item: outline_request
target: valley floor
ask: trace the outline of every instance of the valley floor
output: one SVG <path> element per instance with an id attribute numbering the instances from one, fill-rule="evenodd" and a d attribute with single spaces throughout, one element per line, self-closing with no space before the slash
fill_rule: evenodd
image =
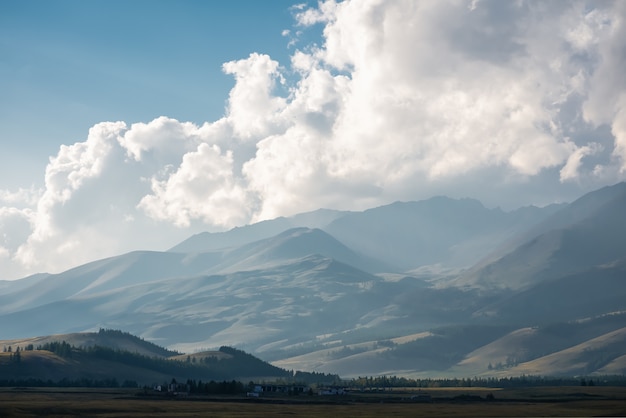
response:
<path id="1" fill-rule="evenodd" d="M 136 390 L 109 389 L 54 389 L 6 388 L 0 389 L 0 417 L 62 417 L 81 416 L 104 417 L 196 417 L 201 416 L 224 417 L 276 417 L 288 415 L 303 417 L 344 416 L 357 416 L 361 418 L 387 416 L 399 417 L 442 416 L 486 417 L 493 416 L 626 416 L 626 387 L 547 387 L 509 389 L 473 388 L 436 389 L 420 392 L 431 396 L 429 402 L 418 402 L 410 398 L 418 392 L 397 390 L 378 393 L 353 393 L 334 397 L 314 396 L 282 397 L 270 397 L 258 400 L 241 397 L 170 398 L 146 396 Z M 494 400 L 486 400 L 488 394 L 493 394 Z"/>

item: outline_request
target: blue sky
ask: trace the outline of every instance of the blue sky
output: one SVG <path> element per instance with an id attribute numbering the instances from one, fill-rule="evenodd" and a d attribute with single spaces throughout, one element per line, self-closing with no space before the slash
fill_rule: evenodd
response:
<path id="1" fill-rule="evenodd" d="M 41 185 L 48 157 L 56 154 L 60 145 L 83 141 L 90 126 L 104 120 L 147 121 L 165 115 L 184 121 L 202 122 L 217 119 L 223 115 L 229 91 L 234 84 L 233 78 L 221 72 L 222 63 L 248 56 L 251 52 L 265 52 L 281 62 L 288 62 L 290 37 L 281 35 L 283 30 L 293 30 L 292 1 L 219 1 L 99 0 L 5 0 L 0 3 L 0 143 L 0 187 L 27 187 L 32 183 Z"/>
<path id="2" fill-rule="evenodd" d="M 421 200 L 438 195 L 478 198 L 488 207 L 514 208 L 570 201 L 592 190 L 626 180 L 626 2 L 616 1 L 387 0 L 259 1 L 133 1 L 0 0 L 0 279 L 15 279 L 37 272 L 57 272 L 90 261 L 137 249 L 166 250 L 195 233 L 219 230 L 322 208 L 360 210 L 397 201 Z"/>

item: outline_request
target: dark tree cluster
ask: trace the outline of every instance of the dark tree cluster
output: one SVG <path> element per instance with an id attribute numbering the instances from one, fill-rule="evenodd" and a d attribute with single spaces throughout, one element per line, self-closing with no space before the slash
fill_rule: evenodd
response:
<path id="1" fill-rule="evenodd" d="M 117 379 L 113 378 L 99 379 L 89 379 L 85 378 L 75 379 L 62 378 L 64 379 L 54 381 L 50 379 L 47 380 L 32 378 L 26 379 L 0 379 L 0 387 L 73 387 L 96 388 L 107 388 L 130 387 L 138 387 L 137 382 L 131 381 L 125 381 L 120 385 Z"/>
<path id="2" fill-rule="evenodd" d="M 259 376 L 267 376 L 286 377 L 290 376 L 290 372 L 284 369 L 274 366 L 259 359 L 252 355 L 240 350 L 231 347 L 223 346 L 219 348 L 220 352 L 233 356 L 234 361 L 230 361 L 218 360 L 214 358 L 208 360 L 210 365 L 219 371 L 224 371 L 229 370 L 232 375 L 239 376 L 248 376 L 252 375 Z"/>
<path id="3" fill-rule="evenodd" d="M 164 357 L 170 357 L 182 354 L 181 353 L 171 350 L 165 348 L 145 340 L 130 333 L 119 330 L 100 328 L 97 334 L 98 341 L 97 345 L 106 345 L 105 342 L 112 339 L 123 339 L 132 341 L 139 346 L 143 347 L 147 350 Z"/>
<path id="4" fill-rule="evenodd" d="M 218 382 L 212 380 L 208 382 L 204 382 L 200 380 L 187 379 L 187 385 L 190 393 L 196 394 L 235 395 L 247 392 L 246 391 L 246 386 L 241 382 L 235 380 Z"/>
<path id="5" fill-rule="evenodd" d="M 65 341 L 60 342 L 49 342 L 38 346 L 37 350 L 49 351 L 63 358 L 71 358 L 76 348 L 71 345 Z"/>
<path id="6" fill-rule="evenodd" d="M 151 357 L 136 353 L 120 350 L 116 350 L 106 347 L 96 346 L 92 346 L 82 349 L 86 356 L 103 360 L 108 360 L 134 367 L 143 368 L 169 375 L 197 377 L 210 375 L 222 379 L 223 375 L 220 370 L 215 370 L 196 364 L 170 360 L 156 357 Z"/>
<path id="7" fill-rule="evenodd" d="M 525 376 L 497 378 L 476 378 L 420 379 L 414 379 L 392 376 L 364 377 L 359 377 L 348 382 L 349 385 L 361 389 L 380 389 L 396 387 L 411 387 L 428 388 L 451 387 L 485 387 L 502 388 L 525 387 L 556 386 L 575 386 L 579 385 L 592 386 L 596 385 L 611 386 L 626 386 L 626 376 L 622 375 L 605 376 L 590 378 L 561 377 Z"/>

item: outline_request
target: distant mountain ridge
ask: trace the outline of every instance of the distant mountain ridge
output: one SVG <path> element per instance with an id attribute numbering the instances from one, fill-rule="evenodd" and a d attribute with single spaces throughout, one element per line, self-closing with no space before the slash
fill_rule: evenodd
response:
<path id="1" fill-rule="evenodd" d="M 586 195 L 549 217 L 516 240 L 520 243 L 505 255 L 492 257 L 490 261 L 479 263 L 460 277 L 455 284 L 462 285 L 470 285 L 521 288 L 547 280 L 564 276 L 605 264 L 626 261 L 626 183 L 620 183 L 614 186 L 604 188 Z"/>
<path id="2" fill-rule="evenodd" d="M 487 209 L 479 201 L 472 199 L 453 199 L 445 197 L 436 197 L 425 201 L 413 202 L 398 202 L 388 205 L 341 217 L 332 222 L 325 230 L 348 246 L 368 256 L 375 256 L 400 270 L 408 270 L 425 265 L 440 264 L 459 267 L 468 266 L 497 246 L 499 242 L 535 224 L 555 211 L 557 207 L 537 208 L 524 208 L 511 212 L 505 212 L 499 209 Z"/>
<path id="3" fill-rule="evenodd" d="M 470 265 L 477 259 L 486 255 L 502 241 L 536 224 L 559 209 L 561 205 L 553 205 L 544 208 L 526 207 L 507 213 L 499 209 L 488 209 L 475 199 L 454 199 L 441 196 L 418 202 L 398 202 L 360 212 L 347 212 L 322 210 L 287 218 L 279 218 L 219 233 L 204 233 L 193 236 L 168 250 L 174 252 L 206 252 L 238 247 L 275 236 L 292 228 L 305 227 L 323 230 L 358 254 L 372 259 L 395 271 L 404 271 L 430 264 L 441 264 L 462 267 Z"/>
<path id="4" fill-rule="evenodd" d="M 384 264 L 374 259 L 360 256 L 325 232 L 319 229 L 312 229 L 304 227 L 300 227 L 287 230 L 273 237 L 244 245 L 235 250 L 227 251 L 229 260 L 225 263 L 226 267 L 222 269 L 218 268 L 214 270 L 221 272 L 239 271 L 262 266 L 267 263 L 272 263 L 305 257 L 309 255 L 318 255 L 331 258 L 369 272 L 387 271 Z M 239 259 L 234 263 L 232 259 Z"/>
<path id="5" fill-rule="evenodd" d="M 262 221 L 257 223 L 241 227 L 237 227 L 225 232 L 211 233 L 205 232 L 194 235 L 168 250 L 171 252 L 181 252 L 185 253 L 196 252 L 203 252 L 227 249 L 270 238 L 292 228 L 297 228 L 304 227 L 314 229 L 323 228 L 335 219 L 351 212 L 323 209 L 318 210 L 289 217 L 281 217 L 271 220 Z"/>
<path id="6" fill-rule="evenodd" d="M 466 376 L 508 375 L 550 365 L 550 373 L 559 374 L 559 368 L 597 373 L 621 370 L 626 353 L 618 343 L 610 344 L 610 356 L 580 354 L 585 347 L 602 347 L 598 341 L 614 341 L 626 325 L 626 200 L 626 182 L 588 193 L 570 204 L 523 208 L 510 212 L 486 208 L 476 200 L 438 197 L 418 202 L 399 202 L 361 212 L 319 211 L 264 222 L 218 234 L 199 234 L 165 252 L 138 251 L 78 266 L 60 274 L 32 276 L 21 281 L 0 283 L 0 327 L 5 338 L 91 331 L 101 328 L 123 329 L 172 350 L 191 352 L 226 346 L 241 348 L 283 367 L 355 375 L 390 373 L 420 376 L 462 374 Z M 585 360 L 585 367 L 577 369 L 572 362 Z"/>

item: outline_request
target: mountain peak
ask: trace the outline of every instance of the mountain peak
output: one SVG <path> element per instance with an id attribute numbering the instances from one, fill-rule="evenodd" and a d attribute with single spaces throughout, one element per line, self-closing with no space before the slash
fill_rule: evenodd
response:
<path id="1" fill-rule="evenodd" d="M 271 238 L 266 239 L 251 243 L 234 252 L 239 254 L 241 261 L 227 270 L 246 268 L 265 263 L 291 259 L 298 259 L 313 255 L 318 255 L 345 263 L 366 271 L 380 271 L 384 268 L 381 263 L 363 257 L 357 254 L 326 232 L 318 228 L 296 227 L 287 230 Z"/>

